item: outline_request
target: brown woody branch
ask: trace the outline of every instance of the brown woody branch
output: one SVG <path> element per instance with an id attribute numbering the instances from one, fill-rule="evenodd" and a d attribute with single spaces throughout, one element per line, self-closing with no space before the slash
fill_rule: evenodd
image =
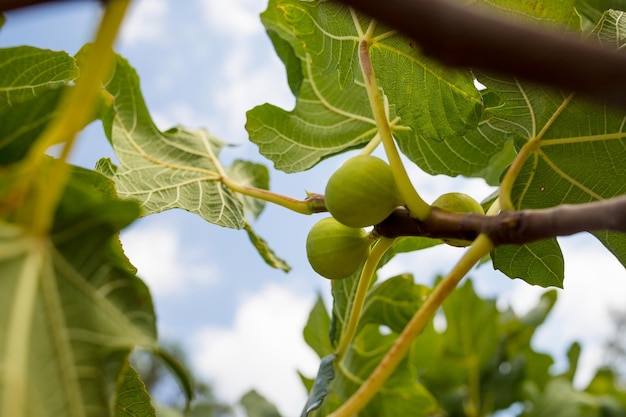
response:
<path id="1" fill-rule="evenodd" d="M 19 9 L 37 5 L 47 3 L 58 3 L 65 2 L 67 3 L 72 2 L 76 2 L 79 0 L 0 0 L 0 13 L 17 9 Z M 92 1 L 98 1 L 105 2 L 100 0 L 89 0 Z"/>
<path id="2" fill-rule="evenodd" d="M 504 244 L 524 244 L 558 236 L 566 236 L 585 231 L 590 232 L 608 230 L 626 233 L 626 195 L 611 199 L 576 205 L 563 205 L 551 208 L 534 210 L 506 211 L 496 216 L 488 216 L 477 214 L 454 213 L 436 208 L 432 209 L 431 216 L 423 222 L 411 217 L 409 212 L 403 207 L 399 207 L 385 220 L 375 227 L 375 231 L 382 236 L 390 237 L 411 236 L 421 236 L 433 238 L 446 238 L 472 240 L 480 233 L 486 234 L 496 246 Z"/>
<path id="3" fill-rule="evenodd" d="M 595 42 L 582 40 L 578 37 L 523 24 L 519 21 L 505 18 L 500 15 L 488 13 L 483 9 L 472 8 L 447 0 L 336 0 L 368 15 L 390 26 L 419 43 L 422 51 L 449 66 L 465 67 L 510 75 L 570 91 L 576 91 L 588 97 L 607 103 L 626 107 L 626 56 Z"/>

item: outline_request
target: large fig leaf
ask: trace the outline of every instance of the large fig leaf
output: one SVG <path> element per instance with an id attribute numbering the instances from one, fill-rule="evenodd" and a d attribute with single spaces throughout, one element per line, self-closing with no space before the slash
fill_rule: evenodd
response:
<path id="1" fill-rule="evenodd" d="M 586 101 L 571 93 L 552 90 L 516 80 L 480 74 L 478 78 L 493 94 L 498 94 L 504 105 L 489 109 L 488 122 L 496 128 L 510 131 L 516 135 L 516 145 L 518 149 L 528 143 L 534 144 L 513 186 L 512 199 L 517 209 L 554 207 L 563 204 L 575 204 L 606 199 L 626 193 L 626 169 L 623 162 L 626 157 L 626 131 L 624 122 L 626 114 L 622 111 Z M 518 248 L 504 247 L 496 249 L 493 254 L 494 265 L 511 277 L 520 277 L 533 284 L 561 286 L 563 281 L 563 259 L 558 243 L 552 239 L 552 243 L 542 242 Z M 626 29 L 622 12 L 606 12 L 593 35 L 600 41 L 610 47 L 621 48 L 626 41 L 618 35 Z M 626 235 L 617 233 L 595 233 L 596 237 L 626 266 L 626 256 L 621 250 L 626 246 Z M 530 270 L 528 264 L 534 264 Z"/>
<path id="2" fill-rule="evenodd" d="M 369 27 L 373 28 L 370 46 L 371 59 L 382 90 L 390 105 L 389 110 L 394 132 L 404 152 L 413 160 L 428 158 L 426 167 L 433 158 L 445 159 L 431 150 L 425 157 L 414 143 L 426 140 L 436 142 L 448 137 L 460 137 L 466 132 L 474 130 L 481 117 L 482 101 L 469 72 L 446 69 L 420 54 L 414 43 L 381 25 L 375 25 L 371 20 L 335 3 L 322 1 L 302 2 L 291 0 L 272 0 L 262 15 L 262 20 L 279 55 L 286 66 L 290 86 L 297 98 L 295 110 L 288 112 L 267 104 L 249 111 L 247 127 L 252 141 L 259 145 L 261 153 L 273 161 L 278 169 L 293 172 L 308 169 L 324 158 L 364 144 L 372 138 L 376 132 L 363 83 L 358 53 L 360 41 Z M 472 140 L 459 140 L 464 146 L 458 153 L 470 152 L 470 156 L 460 155 L 465 161 L 473 159 L 471 153 L 492 155 L 501 145 L 483 147 L 464 143 Z M 478 171 L 477 167 L 471 167 L 472 173 Z M 457 168 L 456 174 L 467 168 Z"/>
<path id="3" fill-rule="evenodd" d="M 105 87 L 115 99 L 114 105 L 102 122 L 120 163 L 119 167 L 103 168 L 104 160 L 100 165 L 101 171 L 113 176 L 120 197 L 140 201 L 145 214 L 154 213 L 173 208 L 181 208 L 197 214 L 210 222 L 228 227 L 240 229 L 244 224 L 243 203 L 218 180 L 224 169 L 218 159 L 219 151 L 225 144 L 204 130 L 190 130 L 179 127 L 161 133 L 153 122 L 141 94 L 138 76 L 125 59 L 117 57 L 115 69 Z"/>
<path id="4" fill-rule="evenodd" d="M 131 349 L 138 345 L 151 348 L 156 346 L 155 317 L 149 292 L 143 282 L 135 276 L 136 270 L 124 256 L 118 236 L 120 230 L 140 215 L 137 203 L 116 199 L 111 182 L 96 172 L 74 168 L 56 212 L 53 229 L 49 235 L 34 234 L 18 226 L 2 221 L 0 227 L 0 337 L 0 414 L 8 416 L 60 416 L 77 417 L 111 415 L 116 384 Z"/>
<path id="5" fill-rule="evenodd" d="M 358 331 L 354 341 L 342 359 L 335 364 L 335 375 L 329 386 L 328 401 L 321 406 L 324 412 L 335 407 L 338 401 L 345 401 L 367 378 L 382 359 L 397 336 L 428 295 L 428 289 L 413 282 L 413 277 L 409 275 L 401 275 L 375 285 L 370 289 L 362 313 Z M 432 396 L 421 384 L 417 383 L 417 370 L 409 363 L 405 363 L 396 370 L 369 404 L 361 413 L 365 416 L 396 415 L 407 415 L 424 416 L 429 415 L 438 409 L 437 404 Z M 353 285 L 333 286 L 334 306 L 333 319 L 340 323 L 335 331 L 339 333 L 348 319 L 349 298 Z"/>

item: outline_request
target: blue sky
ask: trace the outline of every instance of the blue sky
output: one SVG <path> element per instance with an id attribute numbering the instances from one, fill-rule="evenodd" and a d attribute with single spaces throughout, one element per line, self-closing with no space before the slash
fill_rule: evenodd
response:
<path id="1" fill-rule="evenodd" d="M 253 226 L 294 269 L 288 274 L 267 267 L 256 253 L 243 232 L 220 228 L 179 209 L 141 219 L 121 236 L 128 255 L 153 291 L 161 336 L 181 342 L 190 355 L 197 373 L 215 384 L 218 395 L 231 402 L 253 387 L 277 404 L 286 417 L 298 415 L 306 395 L 297 377 L 296 368 L 312 376 L 319 365 L 312 351 L 305 346 L 300 333 L 317 293 L 328 299 L 329 282 L 315 275 L 306 262 L 304 243 L 308 229 L 319 217 L 298 215 L 270 205 Z M 204 127 L 226 142 L 239 145 L 224 151 L 224 162 L 242 158 L 268 164 L 248 141 L 244 126 L 246 110 L 267 101 L 291 109 L 294 101 L 288 89 L 284 70 L 263 30 L 258 15 L 266 6 L 265 0 L 139 0 L 134 2 L 116 48 L 138 70 L 146 102 L 158 126 L 164 130 L 178 123 L 190 128 Z M 566 261 L 566 282 L 554 313 L 535 341 L 536 347 L 560 354 L 571 341 L 580 340 L 587 344 L 580 380 L 583 384 L 591 369 L 600 362 L 599 347 L 608 330 L 607 306 L 618 306 L 626 291 L 625 270 L 598 244 L 584 235 L 562 240 Z M 96 2 L 67 2 L 62 5 L 48 6 L 7 14 L 7 23 L 0 33 L 0 46 L 31 45 L 75 53 L 92 35 L 99 13 Z M 508 279 L 487 265 L 472 273 L 478 290 L 522 311 L 533 305 L 542 289 Z M 397 258 L 381 272 L 382 278 L 403 272 L 413 272 L 419 282 L 430 283 L 435 274 L 445 272 L 463 250 L 444 246 Z M 271 185 L 275 191 L 302 198 L 306 191 L 322 191 L 329 175 L 347 156 L 328 160 L 309 172 L 291 175 L 271 171 Z M 410 172 L 418 190 L 428 202 L 447 191 L 465 191 L 480 200 L 492 191 L 479 180 L 427 176 L 414 167 Z M 73 156 L 74 163 L 91 168 L 100 157 L 114 157 L 98 124 L 87 127 Z"/>

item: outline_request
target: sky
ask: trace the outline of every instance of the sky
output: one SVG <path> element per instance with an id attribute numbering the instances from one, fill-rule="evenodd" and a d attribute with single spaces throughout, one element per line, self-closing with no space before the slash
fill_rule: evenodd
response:
<path id="1" fill-rule="evenodd" d="M 268 206 L 253 227 L 293 269 L 289 274 L 269 268 L 257 255 L 244 232 L 221 228 L 178 209 L 143 218 L 121 234 L 125 251 L 151 289 L 154 299 L 160 337 L 180 342 L 189 355 L 195 373 L 212 384 L 221 399 L 233 403 L 252 387 L 275 403 L 285 417 L 298 416 L 307 396 L 295 370 L 313 377 L 320 361 L 304 342 L 301 333 L 310 309 L 320 293 L 330 303 L 328 281 L 315 275 L 307 263 L 304 245 L 308 229 L 320 217 L 295 214 L 279 207 Z M 271 166 L 248 140 L 244 127 L 246 110 L 267 102 L 289 109 L 295 103 L 287 85 L 284 68 L 274 52 L 257 15 L 266 7 L 266 0 L 136 0 L 125 22 L 116 48 L 137 70 L 149 110 L 161 130 L 179 124 L 192 128 L 202 127 L 234 146 L 223 151 L 224 163 L 240 157 Z M 596 241 L 583 235 L 560 239 L 566 260 L 566 280 L 552 315 L 533 340 L 535 348 L 558 355 L 557 368 L 565 366 L 563 352 L 574 340 L 584 343 L 583 363 L 577 380 L 582 386 L 602 359 L 601 346 L 611 329 L 607 308 L 622 306 L 626 287 L 626 274 L 623 267 Z M 74 53 L 91 38 L 100 12 L 95 2 L 69 2 L 63 5 L 39 7 L 8 14 L 6 26 L 0 32 L 0 47 L 26 44 Z M 486 265 L 471 273 L 477 290 L 483 296 L 497 297 L 500 306 L 511 306 L 520 314 L 534 306 L 543 289 L 510 279 Z M 382 279 L 406 272 L 414 273 L 417 282 L 429 285 L 436 274 L 444 274 L 464 249 L 443 246 L 397 257 L 379 273 Z M 271 170 L 271 187 L 275 191 L 303 199 L 306 190 L 322 192 L 329 175 L 352 153 L 325 161 L 312 171 L 289 175 Z M 412 167 L 408 172 L 424 199 L 430 202 L 446 191 L 463 191 L 480 200 L 493 191 L 480 180 L 429 176 Z M 83 132 L 72 161 L 92 169 L 99 157 L 114 157 L 99 125 L 91 125 Z"/>

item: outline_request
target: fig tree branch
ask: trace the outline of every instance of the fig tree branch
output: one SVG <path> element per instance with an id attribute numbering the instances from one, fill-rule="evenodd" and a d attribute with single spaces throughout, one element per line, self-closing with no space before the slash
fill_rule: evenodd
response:
<path id="1" fill-rule="evenodd" d="M 563 205 L 545 209 L 510 211 L 504 211 L 494 217 L 476 214 L 453 213 L 433 207 L 429 218 L 424 221 L 420 221 L 412 217 L 406 208 L 398 207 L 386 220 L 375 226 L 375 230 L 379 235 L 392 238 L 402 236 L 419 236 L 435 238 L 454 238 L 472 241 L 481 233 L 489 237 L 495 246 L 506 244 L 525 244 L 544 239 L 575 234 L 581 232 L 590 232 L 607 230 L 626 233 L 626 195 L 596 202 L 573 205 Z"/>
<path id="2" fill-rule="evenodd" d="M 71 1 L 75 2 L 78 0 L 0 0 L 0 13 L 13 10 L 25 8 L 32 6 L 48 3 L 68 3 Z M 104 3 L 109 0 L 81 0 L 84 1 L 89 1 L 93 2 L 98 1 Z"/>
<path id="3" fill-rule="evenodd" d="M 505 74 L 563 89 L 567 91 L 575 91 L 587 97 L 611 104 L 626 107 L 626 55 L 592 41 L 586 41 L 576 36 L 527 25 L 494 13 L 489 13 L 484 8 L 468 7 L 449 0 L 336 0 L 370 16 L 418 42 L 423 52 L 449 66 L 466 67 Z"/>

